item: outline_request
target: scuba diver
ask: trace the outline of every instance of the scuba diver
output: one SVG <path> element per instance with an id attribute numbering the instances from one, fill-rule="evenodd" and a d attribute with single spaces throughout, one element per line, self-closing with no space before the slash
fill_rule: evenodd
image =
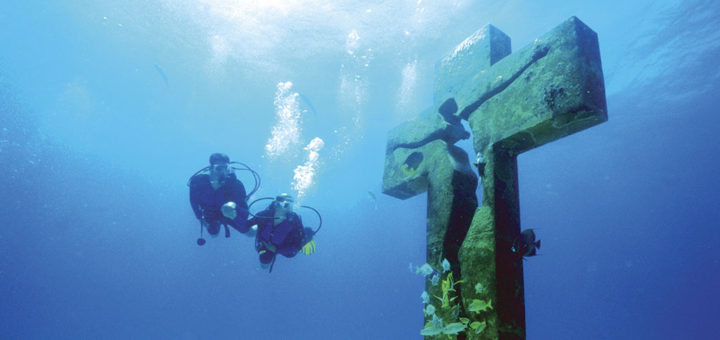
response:
<path id="1" fill-rule="evenodd" d="M 268 268 L 271 273 L 277 254 L 290 258 L 294 257 L 299 252 L 308 255 L 315 253 L 316 247 L 313 237 L 319 230 L 322 224 L 320 219 L 320 227 L 314 231 L 310 228 L 304 227 L 300 216 L 292 210 L 294 202 L 291 196 L 283 193 L 277 196 L 266 209 L 256 214 L 247 222 L 247 226 L 257 225 L 257 231 L 255 245 L 262 268 Z M 320 216 L 316 209 L 306 206 L 301 206 L 313 210 Z"/>
<path id="2" fill-rule="evenodd" d="M 198 171 L 189 179 L 188 184 L 190 188 L 190 203 L 196 218 L 200 221 L 201 227 L 200 237 L 196 243 L 201 246 L 205 244 L 205 240 L 202 236 L 204 228 L 214 237 L 219 233 L 221 224 L 225 229 L 225 238 L 230 236 L 229 226 L 249 237 L 254 236 L 254 231 L 249 233 L 249 228 L 247 224 L 248 208 L 247 199 L 258 189 L 260 180 L 257 173 L 242 163 L 236 162 L 231 162 L 227 155 L 220 153 L 213 153 L 209 159 L 210 165 Z M 244 185 L 235 175 L 234 170 L 247 170 L 251 171 L 255 180 L 255 186 L 249 195 L 246 192 Z M 233 164 L 241 164 L 244 168 L 230 166 Z"/>

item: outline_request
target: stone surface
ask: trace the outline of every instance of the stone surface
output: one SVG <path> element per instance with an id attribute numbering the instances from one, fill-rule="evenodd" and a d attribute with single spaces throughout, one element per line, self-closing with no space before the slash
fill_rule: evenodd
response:
<path id="1" fill-rule="evenodd" d="M 427 191 L 427 171 L 434 168 L 427 166 L 427 159 L 434 159 L 434 153 L 436 149 L 422 148 L 427 144 L 440 140 L 451 146 L 461 139 L 466 139 L 471 136 L 458 121 L 454 123 L 448 123 L 439 112 L 439 108 L 427 110 L 416 118 L 402 124 L 390 131 L 386 148 L 386 154 L 385 169 L 383 179 L 383 192 L 396 198 L 405 199 Z M 459 148 L 456 153 L 464 155 L 464 164 L 459 164 L 460 159 L 451 158 L 451 162 L 447 164 L 438 163 L 442 166 L 449 166 L 473 173 L 469 166 L 466 154 Z M 419 152 L 423 155 L 423 159 L 416 168 L 411 166 L 408 158 L 415 152 Z M 447 148 L 441 149 L 440 153 L 447 152 Z"/>
<path id="2" fill-rule="evenodd" d="M 517 158 L 504 150 L 493 150 L 486 158 L 485 176 L 482 180 L 483 196 L 482 205 L 476 212 L 460 251 L 459 258 L 463 280 L 462 298 L 465 305 L 475 298 L 494 301 L 494 310 L 478 314 L 469 313 L 468 317 L 473 321 L 485 321 L 488 329 L 481 334 L 470 336 L 469 339 L 525 339 L 525 329 L 523 274 L 523 266 L 522 257 L 511 252 L 512 242 L 520 234 L 519 199 L 517 181 Z M 485 288 L 482 294 L 477 294 L 470 288 L 479 283 Z"/>
<path id="3" fill-rule="evenodd" d="M 438 139 L 422 148 L 428 150 L 429 158 L 426 169 L 433 169 L 426 173 L 428 180 L 427 232 L 428 238 L 426 262 L 439 269 L 443 258 L 447 258 L 457 277 L 460 277 L 459 267 L 457 262 L 458 252 L 469 227 L 475 210 L 478 204 L 475 193 L 477 188 L 478 180 L 469 163 L 467 155 L 463 150 Z"/>
<path id="4" fill-rule="evenodd" d="M 437 138 L 419 146 L 410 148 L 398 147 L 393 150 L 388 147 L 383 186 L 383 192 L 398 198 L 405 199 L 428 191 L 426 235 L 427 234 L 426 262 L 437 269 L 441 267 L 442 260 L 447 258 L 451 265 L 451 269 L 455 277 L 460 277 L 460 269 L 458 259 L 459 250 L 478 204 L 475 194 L 477 187 L 478 179 L 471 167 L 466 153 L 458 147 L 449 143 L 442 139 Z M 422 160 L 413 171 L 407 171 L 407 159 L 419 154 L 422 155 Z M 430 296 L 443 296 L 439 285 L 433 285 L 426 281 L 426 290 Z"/>
<path id="5" fill-rule="evenodd" d="M 420 114 L 418 117 L 403 123 L 390 131 L 387 144 L 386 151 L 390 152 L 395 149 L 402 147 L 407 148 L 412 148 L 421 146 L 431 141 L 438 139 L 444 140 L 450 144 L 454 144 L 461 139 L 466 139 L 470 137 L 470 133 L 464 129 L 459 120 L 451 122 L 446 121 L 443 115 L 439 114 L 440 105 L 438 108 L 429 109 Z"/>
<path id="6" fill-rule="evenodd" d="M 469 80 L 467 76 L 473 76 L 480 74 L 491 66 L 511 53 L 511 39 L 504 33 L 492 25 L 486 25 L 459 44 L 451 53 L 440 60 L 436 65 L 436 75 L 434 83 L 434 103 L 443 102 L 448 98 L 456 96 L 461 87 Z"/>
<path id="7" fill-rule="evenodd" d="M 458 115 L 469 122 L 473 133 L 475 151 L 484 150 L 494 142 L 505 140 L 506 148 L 513 147 L 519 154 L 531 147 L 536 147 L 565 135 L 576 132 L 607 120 L 604 86 L 597 39 L 597 35 L 577 18 L 573 17 L 524 48 L 498 61 L 491 67 L 472 74 L 466 74 L 462 86 L 456 83 L 463 78 L 458 75 L 449 76 L 457 91 L 454 98 L 459 108 Z M 464 64 L 465 60 L 460 57 L 444 59 L 445 64 Z M 488 48 L 485 43 L 477 42 L 478 46 L 467 46 L 465 50 L 476 49 L 483 51 Z M 449 88 L 451 85 L 436 85 L 436 88 Z M 516 147 L 506 143 L 517 143 Z"/>

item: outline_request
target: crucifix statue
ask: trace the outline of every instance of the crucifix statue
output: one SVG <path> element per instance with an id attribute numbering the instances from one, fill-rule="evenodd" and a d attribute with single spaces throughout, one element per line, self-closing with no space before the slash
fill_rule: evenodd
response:
<path id="1" fill-rule="evenodd" d="M 597 34 L 574 16 L 524 48 L 511 54 L 510 37 L 489 24 L 467 38 L 437 64 L 433 106 L 415 118 L 396 127 L 389 132 L 383 181 L 383 193 L 403 200 L 427 191 L 427 264 L 421 270 L 427 275 L 424 311 L 426 322 L 421 334 L 428 336 L 451 336 L 474 339 L 526 339 L 522 255 L 513 247 L 521 235 L 517 157 L 521 153 L 608 120 Z M 471 135 L 462 125 L 462 120 L 467 121 L 471 130 L 476 162 L 472 166 L 467 154 L 454 143 Z M 482 201 L 479 207 L 476 195 L 479 174 L 482 187 Z"/>

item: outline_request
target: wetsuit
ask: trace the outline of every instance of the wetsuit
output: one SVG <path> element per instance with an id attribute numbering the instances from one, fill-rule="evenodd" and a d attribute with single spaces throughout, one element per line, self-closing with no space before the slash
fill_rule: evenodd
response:
<path id="1" fill-rule="evenodd" d="M 190 202 L 194 213 L 197 219 L 208 223 L 208 232 L 213 235 L 218 234 L 221 224 L 225 226 L 225 231 L 226 237 L 229 237 L 229 232 L 228 225 L 242 233 L 246 233 L 249 227 L 245 224 L 248 214 L 248 206 L 246 200 L 246 192 L 242 183 L 236 178 L 235 174 L 229 174 L 215 191 L 211 185 L 209 175 L 205 174 L 200 174 L 193 177 L 190 182 Z M 236 203 L 236 209 L 237 215 L 235 219 L 226 218 L 221 211 L 221 207 L 226 203 L 231 201 Z"/>
<path id="2" fill-rule="evenodd" d="M 256 236 L 255 247 L 259 254 L 261 263 L 267 264 L 271 262 L 277 253 L 289 258 L 294 257 L 304 245 L 312 239 L 313 233 L 312 229 L 308 228 L 304 228 L 300 216 L 293 212 L 288 213 L 285 220 L 274 226 L 274 218 L 275 210 L 273 204 L 271 207 L 258 213 L 253 218 L 248 221 L 247 225 L 250 226 L 257 224 L 258 228 Z M 267 248 L 264 242 L 269 243 L 276 247 L 274 252 Z"/>

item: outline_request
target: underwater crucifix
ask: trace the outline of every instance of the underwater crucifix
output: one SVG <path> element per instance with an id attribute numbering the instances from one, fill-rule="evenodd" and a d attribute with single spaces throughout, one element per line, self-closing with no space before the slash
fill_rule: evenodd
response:
<path id="1" fill-rule="evenodd" d="M 437 64 L 433 107 L 390 131 L 387 146 L 382 192 L 403 200 L 427 191 L 427 263 L 434 273 L 427 273 L 424 336 L 455 335 L 472 339 L 526 339 L 522 254 L 513 250 L 513 243 L 521 234 L 520 222 L 517 156 L 521 153 L 603 122 L 607 120 L 606 103 L 597 34 L 574 16 L 524 48 L 511 54 L 510 38 L 495 27 L 487 25 L 466 39 Z M 465 120 L 470 124 L 477 163 L 472 167 L 466 153 L 453 144 L 470 136 L 460 121 Z M 475 193 L 478 182 L 477 170 L 482 182 L 482 203 L 479 207 Z"/>

